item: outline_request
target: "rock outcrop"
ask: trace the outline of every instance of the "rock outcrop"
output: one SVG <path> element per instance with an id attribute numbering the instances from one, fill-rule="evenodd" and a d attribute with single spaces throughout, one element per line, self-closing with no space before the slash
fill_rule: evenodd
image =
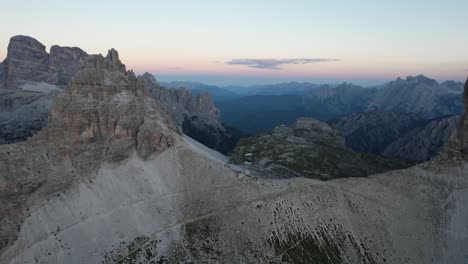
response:
<path id="1" fill-rule="evenodd" d="M 183 88 L 178 89 L 161 87 L 152 74 L 146 73 L 138 77 L 138 78 L 148 92 L 154 99 L 165 107 L 170 114 L 172 118 L 184 133 L 203 144 L 211 148 L 219 151 L 225 154 L 231 152 L 237 142 L 242 135 L 241 132 L 225 125 L 221 122 L 219 110 L 214 104 L 210 94 L 207 92 L 201 92 L 197 94 L 193 94 L 191 90 Z"/>
<path id="2" fill-rule="evenodd" d="M 70 185 L 93 177 L 103 163 L 109 162 L 116 163 L 135 155 L 142 159 L 146 159 L 153 155 L 159 154 L 175 144 L 175 139 L 178 135 L 176 127 L 163 108 L 151 99 L 132 71 L 126 71 L 125 65 L 121 63 L 117 52 L 111 49 L 106 57 L 99 55 L 88 56 L 80 69 L 63 93 L 57 95 L 49 113 L 47 127 L 28 141 L 18 145 L 5 145 L 0 152 L 0 196 L 2 200 L 0 207 L 0 222 L 4 223 L 5 230 L 0 233 L 0 248 L 5 246 L 15 238 L 17 232 L 8 226 L 20 221 L 26 215 L 20 209 L 31 201 L 35 194 L 45 198 L 50 192 L 63 191 Z"/>
<path id="3" fill-rule="evenodd" d="M 332 125 L 342 131 L 346 138 L 346 145 L 355 151 L 376 154 L 382 154 L 387 147 L 392 143 L 414 129 L 425 125 L 428 122 L 413 114 L 392 112 L 372 111 L 367 112 L 360 112 L 351 114 L 331 122 Z"/>
<path id="4" fill-rule="evenodd" d="M 72 48 L 68 47 L 52 46 L 49 55 L 44 45 L 35 39 L 27 36 L 18 35 L 11 38 L 8 47 L 8 51 L 6 59 L 2 62 L 3 74 L 0 75 L 0 81 L 6 89 L 21 89 L 22 85 L 30 83 L 46 83 L 56 85 L 66 85 L 71 78 L 78 69 L 83 60 L 88 54 L 77 47 Z"/>
<path id="5" fill-rule="evenodd" d="M 433 120 L 429 122 L 424 126 L 418 127 L 411 130 L 394 141 L 385 148 L 382 152 L 384 156 L 416 161 L 420 162 L 429 160 L 437 156 L 443 148 L 445 144 L 447 144 L 452 137 L 457 137 L 457 133 L 461 120 L 461 116 L 454 116 L 445 118 Z"/>
<path id="6" fill-rule="evenodd" d="M 299 118 L 292 127 L 280 126 L 276 127 L 272 133 L 248 138 L 242 138 L 234 150 L 230 160 L 235 164 L 240 164 L 248 167 L 257 177 L 268 178 L 280 178 L 303 177 L 324 180 L 349 177 L 362 177 L 391 170 L 409 167 L 412 163 L 372 155 L 364 153 L 357 153 L 346 147 L 344 138 L 341 132 L 325 123 L 309 118 Z"/>
<path id="7" fill-rule="evenodd" d="M 148 97 L 144 88 L 131 71 L 127 72 L 125 66 L 120 61 L 117 51 L 111 49 L 106 57 L 99 55 L 87 56 L 84 65 L 76 74 L 64 92 L 59 95 L 49 114 L 46 136 L 51 145 L 57 148 L 58 152 L 71 159 L 82 168 L 95 168 L 89 165 L 90 156 L 97 166 L 104 160 L 116 162 L 129 156 L 134 148 L 142 158 L 147 158 L 149 155 L 163 151 L 174 143 L 169 131 L 176 131 L 176 128 L 163 108 Z M 88 148 L 92 142 L 93 152 Z"/>
<path id="8" fill-rule="evenodd" d="M 44 45 L 31 37 L 23 36 L 13 36 L 9 42 L 7 57 L 0 65 L 0 144 L 12 143 L 25 140 L 47 125 L 47 114 L 51 106 L 53 98 L 62 90 L 78 70 L 83 61 L 89 54 L 78 48 L 52 46 L 48 55 Z"/>

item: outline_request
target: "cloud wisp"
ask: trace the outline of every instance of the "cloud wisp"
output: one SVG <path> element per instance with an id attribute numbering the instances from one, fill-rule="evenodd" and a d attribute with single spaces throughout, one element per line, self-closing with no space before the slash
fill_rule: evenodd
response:
<path id="1" fill-rule="evenodd" d="M 468 71 L 468 69 L 463 70 L 466 71 Z"/>
<path id="2" fill-rule="evenodd" d="M 225 64 L 234 65 L 243 65 L 247 66 L 251 68 L 266 69 L 271 69 L 280 70 L 284 68 L 282 67 L 286 65 L 299 64 L 308 64 L 328 62 L 332 62 L 341 61 L 340 59 L 318 58 L 313 58 L 311 59 L 234 59 L 227 62 Z"/>

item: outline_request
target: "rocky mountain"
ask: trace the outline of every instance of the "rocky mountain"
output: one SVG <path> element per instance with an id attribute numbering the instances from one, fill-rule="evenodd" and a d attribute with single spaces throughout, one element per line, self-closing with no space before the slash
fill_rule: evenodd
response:
<path id="1" fill-rule="evenodd" d="M 66 85 L 71 78 L 77 71 L 84 58 L 89 55 L 80 49 L 75 47 L 62 47 L 55 45 L 51 47 L 50 54 L 47 52 L 45 46 L 34 38 L 19 35 L 11 38 L 8 47 L 8 51 L 6 59 L 2 63 L 1 69 L 3 69 L 3 73 L 0 76 L 0 83 L 3 83 L 3 89 L 24 89 L 28 90 L 28 85 L 34 85 L 38 83 L 45 83 L 55 85 Z"/>
<path id="2" fill-rule="evenodd" d="M 172 118 L 185 134 L 203 144 L 214 149 L 226 154 L 232 150 L 239 139 L 242 135 L 240 131 L 225 125 L 221 121 L 219 111 L 213 102 L 211 95 L 206 90 L 198 93 L 193 93 L 193 90 L 183 88 L 175 89 L 169 89 L 161 86 L 151 74 L 146 73 L 138 77 L 140 81 L 144 83 L 145 88 L 149 93 L 155 99 L 165 107 L 170 114 Z"/>
<path id="3" fill-rule="evenodd" d="M 195 94 L 199 94 L 204 92 L 208 92 L 213 98 L 215 102 L 232 99 L 240 97 L 240 95 L 236 93 L 221 87 L 195 82 L 190 82 L 174 81 L 172 82 L 164 82 L 160 84 L 163 86 L 169 88 L 179 89 L 183 88 L 188 89 Z"/>
<path id="4" fill-rule="evenodd" d="M 0 67 L 0 83 L 4 83 L 4 89 L 0 89 L 0 144 L 12 143 L 26 140 L 47 125 L 47 114 L 52 105 L 53 98 L 62 92 L 63 87 L 67 84 L 79 69 L 87 57 L 87 53 L 78 48 L 62 47 L 55 45 L 50 48 L 50 55 L 46 51 L 45 46 L 33 38 L 25 36 L 16 36 L 11 38 L 7 57 Z M 241 135 L 240 131 L 222 124 L 219 117 L 219 113 L 207 91 L 192 95 L 192 90 L 182 89 L 168 89 L 160 87 L 152 75 L 148 73 L 141 76 L 139 81 L 143 82 L 144 87 L 165 107 L 173 119 L 182 129 L 186 133 L 205 144 L 224 153 L 230 152 Z"/>
<path id="5" fill-rule="evenodd" d="M 391 82 L 383 88 L 378 90 L 368 106 L 371 109 L 377 108 L 378 110 L 408 113 L 414 113 L 421 117 L 429 119 L 447 115 L 460 115 L 463 111 L 463 102 L 459 99 L 462 92 L 462 83 L 450 82 L 446 82 L 441 84 L 434 80 L 421 75 L 414 77 L 409 77 L 404 80 L 399 78 L 395 81 Z"/>
<path id="6" fill-rule="evenodd" d="M 332 122 L 331 124 L 342 131 L 346 138 L 346 145 L 355 151 L 384 155 L 384 156 L 421 162 L 429 160 L 435 157 L 442 149 L 452 136 L 456 135 L 461 121 L 460 116 L 444 117 L 431 120 L 422 119 L 413 114 L 408 114 L 393 112 L 370 111 L 370 112 L 355 113 Z"/>
<path id="7" fill-rule="evenodd" d="M 410 167 L 411 163 L 402 161 L 383 158 L 369 154 L 357 153 L 345 147 L 345 139 L 340 131 L 326 124 L 311 118 L 299 118 L 291 127 L 281 126 L 276 127 L 270 134 L 241 139 L 231 157 L 231 161 L 236 164 L 245 164 L 252 171 L 264 178 L 280 178 L 303 177 L 325 180 L 348 177 L 362 177 L 390 170 Z"/>
<path id="8" fill-rule="evenodd" d="M 310 115 L 321 120 L 327 120 L 346 115 L 350 113 L 366 111 L 368 103 L 376 93 L 376 89 L 366 88 L 348 83 L 343 83 L 343 84 L 336 86 L 325 85 L 313 90 L 305 95 L 304 94 L 303 101 L 304 106 L 309 114 Z"/>
<path id="9" fill-rule="evenodd" d="M 468 238 L 468 188 L 468 163 L 460 158 L 461 141 L 454 140 L 447 159 L 442 158 L 404 170 L 398 170 L 363 178 L 347 178 L 324 182 L 301 178 L 277 180 L 245 177 L 246 172 L 226 163 L 225 157 L 178 133 L 171 119 L 144 90 L 143 84 L 118 61 L 117 53 L 111 50 L 107 56 L 91 56 L 61 97 L 57 97 L 51 110 L 47 129 L 25 142 L 0 146 L 0 263 L 265 263 L 465 263 L 468 256 L 465 249 Z"/>
<path id="10" fill-rule="evenodd" d="M 0 65 L 0 144 L 22 141 L 31 136 L 47 125 L 47 112 L 51 106 L 52 100 L 59 93 L 77 71 L 83 61 L 87 57 L 87 53 L 78 48 L 62 47 L 56 45 L 51 47 L 50 54 L 46 52 L 45 46 L 33 38 L 25 36 L 13 36 L 9 42 L 7 57 Z"/>
<path id="11" fill-rule="evenodd" d="M 249 96 L 223 101 L 217 103 L 223 119 L 227 124 L 238 128 L 248 134 L 255 134 L 270 131 L 276 126 L 282 124 L 289 125 L 297 118 L 303 116 L 310 116 L 322 121 L 332 121 L 358 112 L 393 112 L 399 114 L 408 114 L 415 115 L 419 118 L 429 120 L 451 115 L 459 115 L 463 114 L 462 83 L 451 81 L 441 83 L 421 75 L 414 77 L 409 77 L 404 80 L 399 78 L 378 88 L 366 88 L 348 83 L 344 83 L 340 85 L 325 85 L 309 89 L 304 95 Z"/>
<path id="12" fill-rule="evenodd" d="M 360 112 L 351 114 L 330 122 L 331 125 L 341 130 L 346 138 L 346 145 L 352 149 L 359 152 L 364 152 L 376 154 L 381 154 L 387 146 L 413 129 L 426 125 L 428 122 L 413 114 L 406 114 L 394 112 L 371 111 L 369 112 Z"/>
<path id="13" fill-rule="evenodd" d="M 442 149 L 444 145 L 448 142 L 450 138 L 456 136 L 460 125 L 461 120 L 461 116 L 455 116 L 451 117 L 445 118 L 430 121 L 427 125 L 413 129 L 390 144 L 385 149 L 382 154 L 389 157 L 397 157 L 403 159 L 418 161 L 426 161 L 435 157 Z"/>

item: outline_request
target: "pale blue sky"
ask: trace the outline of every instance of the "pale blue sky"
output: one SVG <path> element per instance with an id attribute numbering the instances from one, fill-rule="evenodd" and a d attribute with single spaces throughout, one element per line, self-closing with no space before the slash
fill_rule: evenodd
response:
<path id="1" fill-rule="evenodd" d="M 0 29 L 0 59 L 5 58 L 9 37 L 20 34 L 33 36 L 48 47 L 54 44 L 80 47 L 90 53 L 104 53 L 112 47 L 117 49 L 126 65 L 138 72 L 149 71 L 166 79 L 192 78 L 218 84 L 255 83 L 294 80 L 327 81 L 352 80 L 365 83 L 382 81 L 421 73 L 440 80 L 450 79 L 463 80 L 467 74 L 468 62 L 468 1 L 456 0 L 438 1 L 434 0 L 354 1 L 322 1 L 304 0 L 276 1 L 272 0 L 242 1 L 176 1 L 64 1 L 54 0 L 7 1 L 1 0 Z M 290 62 L 294 59 L 308 59 L 308 63 L 260 66 L 248 63 L 252 60 L 271 63 L 271 59 Z M 242 64 L 226 63 L 241 60 Z M 340 59 L 330 61 L 314 59 Z"/>

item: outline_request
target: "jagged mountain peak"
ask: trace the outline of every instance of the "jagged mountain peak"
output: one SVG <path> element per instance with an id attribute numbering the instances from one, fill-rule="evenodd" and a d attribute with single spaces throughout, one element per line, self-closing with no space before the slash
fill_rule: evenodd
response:
<path id="1" fill-rule="evenodd" d="M 149 73 L 150 72 L 145 72 L 145 73 L 141 75 L 141 77 L 148 80 L 148 81 L 152 81 L 151 82 L 156 84 L 157 83 L 158 83 L 156 79 L 153 74 Z"/>
<path id="2" fill-rule="evenodd" d="M 46 47 L 44 45 L 34 38 L 29 36 L 23 35 L 18 35 L 11 37 L 10 40 L 8 47 L 8 51 L 10 52 L 10 49 L 20 46 L 23 48 L 32 48 L 45 51 Z"/>
<path id="3" fill-rule="evenodd" d="M 106 70 L 110 72 L 119 72 L 124 73 L 126 72 L 126 68 L 124 64 L 120 61 L 118 53 L 115 49 L 110 49 L 105 57 L 100 54 L 96 55 L 91 55 L 86 58 L 85 62 L 83 67 L 86 68 L 102 70 Z"/>
<path id="4" fill-rule="evenodd" d="M 100 55 L 90 55 L 63 93 L 58 96 L 49 114 L 46 134 L 49 144 L 65 157 L 74 161 L 78 168 L 84 170 L 96 168 L 103 161 L 117 161 L 128 157 L 135 150 L 141 157 L 145 158 L 152 154 L 163 151 L 172 145 L 177 129 L 165 110 L 146 93 L 142 84 L 137 79 L 132 71 L 126 71 L 126 66 L 120 61 L 117 50 L 111 49 L 106 57 Z M 88 159 L 89 155 L 93 156 L 93 166 L 89 165 Z M 85 168 L 82 164 L 88 164 Z"/>
<path id="5" fill-rule="evenodd" d="M 5 59 L 0 65 L 0 88 L 15 89 L 24 89 L 24 85 L 35 85 L 45 83 L 62 87 L 66 85 L 83 63 L 88 54 L 79 48 L 75 47 L 63 47 L 56 45 L 52 46 L 50 50 L 50 54 L 46 52 L 46 47 L 36 39 L 28 36 L 20 35 L 11 38 L 8 47 L 7 55 Z"/>

